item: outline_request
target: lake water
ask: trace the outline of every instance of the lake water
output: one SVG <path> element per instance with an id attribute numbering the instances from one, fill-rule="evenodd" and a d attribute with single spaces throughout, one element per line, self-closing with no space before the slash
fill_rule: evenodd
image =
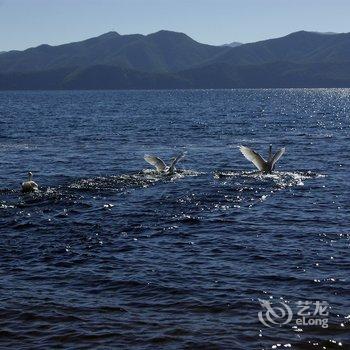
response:
<path id="1" fill-rule="evenodd" d="M 350 89 L 321 89 L 267 90 L 0 92 L 0 344 L 3 349 L 210 349 L 350 349 L 350 253 L 350 145 Z M 285 146 L 286 150 L 273 175 L 261 176 L 240 153 L 237 146 L 247 145 L 267 156 L 269 143 L 276 149 Z M 173 176 L 163 177 L 155 174 L 142 157 L 146 154 L 155 154 L 167 161 L 182 151 L 187 151 L 186 157 L 178 166 L 179 172 Z M 316 313 L 314 318 L 327 319 L 328 328 L 317 324 L 297 324 L 299 303 L 312 303 L 308 311 Z M 30 169 L 41 188 L 38 193 L 24 195 L 19 190 Z M 323 313 L 315 311 L 317 301 L 328 304 Z M 292 321 L 288 319 L 290 309 L 293 313 Z M 261 307 L 262 300 L 271 302 Z"/>

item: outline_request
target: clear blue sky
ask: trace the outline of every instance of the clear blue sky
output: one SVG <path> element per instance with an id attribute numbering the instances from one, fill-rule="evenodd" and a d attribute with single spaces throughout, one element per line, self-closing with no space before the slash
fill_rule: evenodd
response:
<path id="1" fill-rule="evenodd" d="M 350 32 L 350 0 L 0 0 L 0 50 L 23 49 L 45 43 L 53 45 L 85 39 L 113 30 L 123 34 L 137 33 L 146 34 L 165 29 L 183 32 L 200 42 L 218 45 L 232 41 L 251 42 L 269 38 L 282 36 L 294 31 L 301 30 L 343 32 Z"/>

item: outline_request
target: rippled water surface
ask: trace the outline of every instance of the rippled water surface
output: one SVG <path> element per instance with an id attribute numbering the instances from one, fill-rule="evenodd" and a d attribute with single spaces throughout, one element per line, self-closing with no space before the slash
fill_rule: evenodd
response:
<path id="1" fill-rule="evenodd" d="M 350 188 L 349 181 L 350 151 L 349 140 L 350 90 L 303 90 L 149 91 L 105 92 L 0 92 L 0 346 L 5 349 L 257 349 L 350 349 L 350 281 Z M 237 145 L 247 145 L 266 155 L 270 142 L 275 148 L 285 146 L 286 152 L 279 162 L 275 174 L 262 177 L 239 152 Z M 324 301 L 329 304 L 328 328 L 317 325 L 296 325 L 297 301 L 306 302 Z M 187 151 L 186 157 L 179 165 L 179 171 L 173 176 L 158 176 L 143 159 L 144 154 L 156 154 L 167 160 L 182 151 Z M 287 305 L 294 313 L 293 319 L 284 325 L 262 324 L 257 316 L 260 311 L 265 318 L 270 315 L 259 303 L 268 299 L 273 307 Z M 30 169 L 41 190 L 33 194 L 21 194 L 20 185 Z"/>

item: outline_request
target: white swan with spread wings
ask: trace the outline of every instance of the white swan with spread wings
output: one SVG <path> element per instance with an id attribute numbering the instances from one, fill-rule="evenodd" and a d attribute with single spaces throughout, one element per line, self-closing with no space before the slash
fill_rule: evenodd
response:
<path id="1" fill-rule="evenodd" d="M 272 145 L 270 145 L 269 148 L 269 155 L 268 160 L 266 160 L 259 154 L 255 151 L 245 146 L 240 146 L 239 148 L 244 157 L 250 161 L 263 173 L 267 174 L 271 174 L 274 170 L 275 166 L 277 162 L 285 152 L 285 147 L 284 147 L 279 150 L 272 156 Z"/>
<path id="2" fill-rule="evenodd" d="M 151 155 L 145 155 L 144 157 L 145 161 L 152 165 L 156 168 L 157 172 L 161 174 L 171 175 L 175 173 L 176 171 L 175 165 L 182 159 L 185 157 L 186 152 L 182 152 L 177 156 L 173 158 L 172 159 L 170 164 L 168 167 L 166 164 L 161 158 Z"/>

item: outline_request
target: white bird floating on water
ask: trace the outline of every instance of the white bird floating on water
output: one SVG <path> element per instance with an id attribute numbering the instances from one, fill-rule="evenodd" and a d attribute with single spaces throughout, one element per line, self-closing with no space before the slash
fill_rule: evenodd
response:
<path id="1" fill-rule="evenodd" d="M 251 149 L 247 147 L 243 146 L 239 146 L 239 148 L 244 157 L 253 163 L 262 173 L 266 174 L 270 174 L 274 171 L 275 165 L 284 153 L 285 152 L 285 148 L 284 147 L 279 150 L 272 156 L 272 145 L 270 145 L 269 148 L 269 156 L 267 161 L 260 155 L 258 153 Z"/>
<path id="2" fill-rule="evenodd" d="M 158 157 L 151 155 L 145 155 L 144 158 L 146 162 L 147 162 L 155 167 L 158 173 L 169 175 L 173 175 L 174 174 L 176 170 L 175 165 L 182 159 L 183 159 L 186 153 L 184 152 L 173 158 L 170 164 L 170 166 L 167 166 L 163 160 Z"/>
<path id="3" fill-rule="evenodd" d="M 22 192 L 26 193 L 33 192 L 38 190 L 38 186 L 37 183 L 32 180 L 33 176 L 32 172 L 28 172 L 28 181 L 26 181 L 22 183 Z"/>

